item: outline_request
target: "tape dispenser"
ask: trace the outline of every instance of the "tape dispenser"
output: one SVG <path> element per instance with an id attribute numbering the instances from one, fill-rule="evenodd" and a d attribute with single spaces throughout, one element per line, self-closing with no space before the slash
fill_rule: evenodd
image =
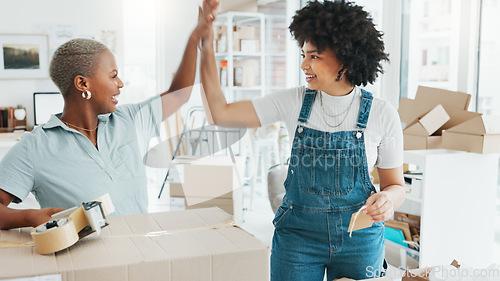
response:
<path id="1" fill-rule="evenodd" d="M 78 240 L 83 238 L 94 232 L 99 235 L 102 229 L 108 225 L 106 216 L 115 210 L 108 193 L 90 202 L 85 202 L 79 207 L 74 207 L 52 215 L 52 220 L 36 227 L 31 234 L 37 250 L 38 254 L 51 254 L 67 248 L 75 244 Z"/>

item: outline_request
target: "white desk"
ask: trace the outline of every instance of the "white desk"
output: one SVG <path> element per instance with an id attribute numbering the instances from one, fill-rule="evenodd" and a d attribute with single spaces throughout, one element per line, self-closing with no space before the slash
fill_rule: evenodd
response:
<path id="1" fill-rule="evenodd" d="M 418 200 L 409 198 L 396 210 L 401 212 L 421 216 L 421 224 L 419 261 L 419 266 L 423 267 L 449 264 L 454 258 L 461 263 L 477 268 L 485 268 L 494 262 L 493 258 L 495 207 L 498 173 L 498 155 L 492 154 L 478 154 L 452 150 L 435 149 L 431 150 L 413 150 L 404 152 L 405 163 L 416 165 L 423 174 L 421 186 L 421 196 Z"/>

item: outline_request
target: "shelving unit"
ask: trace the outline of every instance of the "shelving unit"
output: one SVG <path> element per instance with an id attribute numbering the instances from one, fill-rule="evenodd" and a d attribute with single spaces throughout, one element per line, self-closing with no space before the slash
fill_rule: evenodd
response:
<path id="1" fill-rule="evenodd" d="M 266 83 L 265 66 L 266 57 L 265 52 L 265 15 L 261 13 L 233 12 L 228 12 L 219 15 L 215 25 L 226 27 L 225 37 L 225 51 L 221 52 L 216 52 L 215 56 L 218 62 L 227 61 L 227 66 L 226 70 L 227 78 L 227 84 L 222 81 L 223 89 L 228 102 L 233 102 L 241 99 L 245 99 L 251 96 L 257 97 L 264 96 Z M 256 33 L 254 38 L 258 43 L 258 51 L 235 51 L 233 48 L 233 27 L 240 27 L 242 26 L 253 28 Z M 235 62 L 246 60 L 259 66 L 254 68 L 255 72 L 251 78 L 255 80 L 255 85 L 235 86 L 235 77 L 234 72 Z M 238 96 L 241 94 L 245 94 L 245 96 Z M 224 77 L 222 80 L 226 80 Z"/>
<path id="2" fill-rule="evenodd" d="M 455 259 L 462 264 L 478 268 L 485 268 L 494 262 L 493 257 L 493 252 L 495 224 L 495 205 L 498 174 L 498 155 L 490 154 L 478 154 L 451 150 L 438 149 L 434 150 L 413 150 L 404 152 L 404 162 L 422 171 L 421 192 L 421 198 L 412 198 L 406 201 L 395 211 L 420 216 L 420 252 L 399 246 L 399 250 L 402 255 L 406 252 L 415 256 L 419 267 L 446 265 Z M 406 267 L 407 260 L 401 256 L 401 266 Z M 388 242 L 388 247 L 394 247 L 393 243 Z"/>

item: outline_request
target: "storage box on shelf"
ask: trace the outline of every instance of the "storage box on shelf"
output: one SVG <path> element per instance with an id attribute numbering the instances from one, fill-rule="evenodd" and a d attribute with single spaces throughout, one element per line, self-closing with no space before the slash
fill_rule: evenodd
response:
<path id="1" fill-rule="evenodd" d="M 404 161 L 417 169 L 423 173 L 420 182 L 420 198 L 408 197 L 403 204 L 396 211 L 408 214 L 420 216 L 420 250 L 417 251 L 388 241 L 386 248 L 386 254 L 401 252 L 399 256 L 391 256 L 387 259 L 393 265 L 406 267 L 411 259 L 406 259 L 407 256 L 414 257 L 420 267 L 447 264 L 451 260 L 456 259 L 468 265 L 483 268 L 493 263 L 493 250 L 491 246 L 494 242 L 495 203 L 498 174 L 498 156 L 491 154 L 480 154 L 441 149 L 431 150 L 413 150 L 404 152 Z"/>

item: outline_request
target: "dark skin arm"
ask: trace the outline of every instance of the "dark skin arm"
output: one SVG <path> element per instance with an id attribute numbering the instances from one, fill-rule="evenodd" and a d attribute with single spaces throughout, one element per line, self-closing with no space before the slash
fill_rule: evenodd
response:
<path id="1" fill-rule="evenodd" d="M 62 211 L 65 209 L 57 208 L 29 209 L 23 210 L 12 209 L 7 207 L 14 199 L 14 196 L 0 189 L 0 229 L 4 230 L 7 229 L 22 227 L 28 227 L 30 226 L 35 227 L 46 222 L 51 220 L 51 215 L 58 212 Z"/>

